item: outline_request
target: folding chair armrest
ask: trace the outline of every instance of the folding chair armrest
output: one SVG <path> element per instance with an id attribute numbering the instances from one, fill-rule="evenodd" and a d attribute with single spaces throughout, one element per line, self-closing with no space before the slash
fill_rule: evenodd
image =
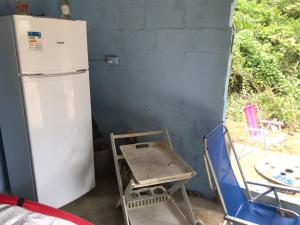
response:
<path id="1" fill-rule="evenodd" d="M 150 136 L 163 134 L 167 132 L 168 132 L 166 128 L 165 130 L 161 130 L 146 132 L 133 133 L 123 134 L 115 134 L 111 133 L 112 137 L 115 139 L 122 139 L 136 137 Z"/>
<path id="2" fill-rule="evenodd" d="M 253 223 L 242 219 L 236 218 L 238 217 L 234 217 L 227 215 L 226 214 L 225 219 L 226 221 L 236 223 L 234 224 L 245 225 L 259 225 L 255 223 Z"/>
<path id="3" fill-rule="evenodd" d="M 283 126 L 284 124 L 284 123 L 280 121 L 270 120 L 261 120 L 262 123 L 274 125 L 279 126 Z"/>
<path id="4" fill-rule="evenodd" d="M 282 185 L 274 184 L 264 183 L 260 183 L 253 181 L 246 181 L 247 184 L 258 185 L 256 186 L 261 186 L 274 189 L 279 190 L 287 191 L 291 192 L 300 193 L 300 188 L 286 186 Z"/>

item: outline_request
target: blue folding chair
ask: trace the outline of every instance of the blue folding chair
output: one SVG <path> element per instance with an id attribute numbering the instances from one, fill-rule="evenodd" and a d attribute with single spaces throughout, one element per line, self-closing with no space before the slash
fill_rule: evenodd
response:
<path id="1" fill-rule="evenodd" d="M 300 189 L 278 185 L 257 183 L 257 182 L 246 181 L 245 177 L 242 170 L 235 150 L 229 134 L 226 128 L 222 123 L 205 136 L 205 151 L 204 158 L 209 176 L 211 187 L 216 187 L 220 197 L 225 213 L 225 217 L 224 224 L 235 224 L 252 225 L 256 224 L 263 225 L 300 225 L 300 219 L 297 213 L 287 209 L 283 208 L 277 192 L 279 191 L 300 192 Z M 230 147 L 233 153 L 246 189 L 246 195 L 242 190 L 234 174 L 228 153 L 228 147 Z M 277 206 L 259 202 L 257 201 L 271 192 L 273 192 L 277 202 Z M 260 194 L 253 195 L 250 191 L 248 185 L 248 184 L 262 186 L 268 190 Z"/>

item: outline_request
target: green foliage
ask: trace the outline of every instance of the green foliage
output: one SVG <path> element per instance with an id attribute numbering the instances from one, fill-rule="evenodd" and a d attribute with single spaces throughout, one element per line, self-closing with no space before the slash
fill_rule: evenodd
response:
<path id="1" fill-rule="evenodd" d="M 242 106 L 248 103 L 257 103 L 266 114 L 264 118 L 283 120 L 291 129 L 295 129 L 299 117 L 300 105 L 299 101 L 300 97 L 300 2 L 297 0 L 237 0 L 237 4 L 234 19 L 234 24 L 236 29 L 235 40 L 233 50 L 233 59 L 232 72 L 229 87 L 229 104 L 228 115 L 230 119 L 236 120 L 240 120 Z"/>

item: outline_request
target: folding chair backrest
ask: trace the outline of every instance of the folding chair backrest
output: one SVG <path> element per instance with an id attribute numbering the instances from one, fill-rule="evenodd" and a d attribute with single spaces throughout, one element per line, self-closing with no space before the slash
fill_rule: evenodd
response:
<path id="1" fill-rule="evenodd" d="M 252 105 L 248 105 L 243 108 L 243 112 L 245 119 L 247 127 L 248 128 L 260 129 L 261 128 L 260 123 L 258 109 L 257 105 L 253 104 Z M 253 137 L 259 134 L 257 131 L 253 130 L 248 130 L 250 137 Z"/>
<path id="2" fill-rule="evenodd" d="M 228 153 L 227 148 L 225 137 L 225 129 L 222 123 L 205 137 L 206 149 L 206 157 L 208 157 L 209 167 L 213 172 L 214 180 L 217 184 L 220 190 L 218 190 L 226 212 L 231 216 L 235 216 L 238 210 L 243 202 L 248 201 L 241 189 L 233 171 Z"/>

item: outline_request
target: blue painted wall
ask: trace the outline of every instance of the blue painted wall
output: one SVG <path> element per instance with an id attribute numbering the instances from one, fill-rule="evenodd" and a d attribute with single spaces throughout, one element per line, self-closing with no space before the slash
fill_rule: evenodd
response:
<path id="1" fill-rule="evenodd" d="M 189 183 L 187 188 L 209 194 L 208 182 L 202 158 L 203 145 L 202 138 L 206 132 L 222 120 L 224 111 L 224 95 L 232 33 L 229 27 L 232 0 L 91 0 L 83 4 L 78 1 L 71 1 L 73 17 L 87 20 L 91 77 L 92 103 L 93 112 L 100 128 L 104 133 L 115 132 L 123 132 L 128 129 L 137 131 L 164 128 L 169 128 L 176 151 L 198 171 L 198 176 Z M 103 63 L 104 56 L 110 54 L 120 56 L 120 66 L 110 66 Z"/>
<path id="2" fill-rule="evenodd" d="M 15 4 L 16 0 L 0 0 L 0 16 L 4 16 L 13 14 L 15 11 Z M 28 0 L 24 2 L 28 2 L 30 6 L 29 8 L 29 12 L 33 14 L 39 15 L 45 12 L 44 7 L 45 7 L 43 1 L 37 0 Z"/>
<path id="3" fill-rule="evenodd" d="M 203 135 L 223 119 L 228 63 L 231 41 L 230 15 L 232 4 L 232 0 L 92 0 L 86 1 L 70 0 L 72 13 L 72 17 L 87 20 L 88 24 L 88 33 L 92 102 L 93 113 L 102 132 L 106 134 L 110 132 L 123 132 L 128 129 L 137 131 L 164 128 L 169 128 L 176 151 L 198 171 L 198 176 L 188 185 L 189 189 L 196 190 L 209 195 L 208 183 L 202 158 L 203 145 L 202 140 Z M 32 10 L 51 15 L 57 15 L 57 2 L 49 1 L 36 1 Z M 104 55 L 116 55 L 120 57 L 120 66 L 110 66 L 104 63 Z"/>

